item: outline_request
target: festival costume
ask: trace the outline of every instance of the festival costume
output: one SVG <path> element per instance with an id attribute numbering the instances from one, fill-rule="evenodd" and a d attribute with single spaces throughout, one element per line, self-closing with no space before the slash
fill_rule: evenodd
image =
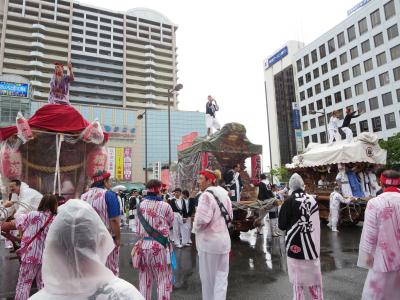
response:
<path id="1" fill-rule="evenodd" d="M 220 124 L 216 118 L 215 112 L 219 110 L 219 107 L 213 103 L 208 101 L 206 105 L 206 116 L 205 114 L 206 120 L 206 127 L 207 129 L 211 129 L 213 128 L 217 130 L 220 130 L 221 127 Z"/>
<path id="2" fill-rule="evenodd" d="M 360 116 L 360 114 L 356 115 L 355 116 L 356 112 L 354 111 L 355 112 L 351 112 L 347 113 L 343 121 L 341 129 L 342 129 L 346 136 L 346 142 L 349 143 L 352 141 L 353 137 L 353 133 L 351 129 L 349 128 L 351 121 L 351 119 Z"/>
<path id="3" fill-rule="evenodd" d="M 71 81 L 72 83 L 71 76 L 67 75 L 62 75 L 62 77 L 58 81 L 56 75 L 53 75 L 53 76 L 50 82 L 50 91 L 48 101 L 49 104 L 55 104 L 70 105 L 69 96 L 69 87 Z"/>
<path id="4" fill-rule="evenodd" d="M 173 235 L 173 240 L 176 246 L 181 248 L 182 244 L 185 244 L 184 237 L 185 236 L 186 237 L 184 232 L 185 228 L 184 229 L 183 210 L 183 202 L 182 198 L 176 199 L 177 198 L 172 198 L 170 202 L 171 207 L 174 214 L 173 229 L 172 231 Z"/>
<path id="5" fill-rule="evenodd" d="M 378 184 L 376 176 L 372 171 L 368 171 L 367 174 L 370 184 L 371 192 L 371 196 L 375 197 L 377 192 L 380 188 Z"/>
<path id="6" fill-rule="evenodd" d="M 400 190 L 395 187 L 391 187 L 384 190 L 384 193 L 373 199 L 369 200 L 366 208 L 363 228 L 359 248 L 358 266 L 369 269 L 362 295 L 362 300 L 392 300 L 399 299 L 400 275 Z"/>
<path id="7" fill-rule="evenodd" d="M 112 231 L 109 219 L 106 200 L 106 196 L 107 190 L 98 187 L 94 187 L 89 189 L 89 191 L 81 196 L 81 199 L 89 204 L 93 207 L 100 217 L 106 227 L 109 231 L 110 234 L 112 234 Z M 113 251 L 109 255 L 106 262 L 106 266 L 117 276 L 119 275 L 119 255 L 120 247 L 115 246 Z M 112 190 L 108 192 L 113 193 Z M 119 199 L 114 199 L 117 201 Z"/>
<path id="8" fill-rule="evenodd" d="M 106 299 L 141 300 L 145 299 L 133 285 L 115 276 L 105 265 L 106 259 L 115 246 L 111 235 L 96 211 L 87 203 L 78 199 L 71 199 L 58 208 L 58 213 L 51 226 L 47 235 L 43 257 L 42 275 L 43 275 L 44 288 L 29 299 L 36 300 L 71 300 Z"/>
<path id="9" fill-rule="evenodd" d="M 140 291 L 146 300 L 151 299 L 153 281 L 157 281 L 158 300 L 168 300 L 173 289 L 172 278 L 171 260 L 172 246 L 170 243 L 165 247 L 155 239 L 151 238 L 143 226 L 142 222 L 136 221 L 136 231 L 141 238 L 134 246 L 134 250 L 133 263 L 134 267 L 139 269 L 139 287 Z M 168 239 L 169 235 L 169 229 L 172 225 L 174 221 L 174 214 L 169 204 L 162 201 L 162 197 L 150 196 L 146 196 L 140 205 L 140 213 L 150 226 L 162 234 L 163 237 Z"/>
<path id="10" fill-rule="evenodd" d="M 278 232 L 278 207 L 271 203 L 270 209 L 266 209 L 261 212 L 259 218 L 261 219 L 261 223 L 259 227 L 257 227 L 257 232 L 260 233 L 262 232 L 262 228 L 265 224 L 265 217 L 268 212 L 269 216 L 269 221 L 270 229 L 268 232 L 269 237 L 273 236 L 276 237 L 280 235 Z M 267 200 L 271 202 L 275 202 L 276 201 L 274 193 L 270 190 L 268 180 L 265 179 L 260 182 L 259 187 L 258 200 L 263 201 Z"/>
<path id="11" fill-rule="evenodd" d="M 43 197 L 43 195 L 37 191 L 29 187 L 25 182 L 21 182 L 20 191 L 19 195 L 15 194 L 12 194 L 12 200 L 11 198 L 12 203 L 17 201 L 22 202 L 27 205 L 32 209 L 30 210 L 37 210 L 41 201 Z M 14 204 L 16 208 L 16 211 L 14 215 L 16 217 L 23 214 L 29 213 L 29 210 L 23 206 L 18 204 Z"/>
<path id="12" fill-rule="evenodd" d="M 21 262 L 18 281 L 16 288 L 15 300 L 25 300 L 29 298 L 30 290 L 34 279 L 36 279 L 36 285 L 38 289 L 43 288 L 42 275 L 42 258 L 45 241 L 50 225 L 53 219 L 52 213 L 48 211 L 44 212 L 34 211 L 27 214 L 23 214 L 16 217 L 15 222 L 16 228 L 23 232 L 20 249 L 24 250 L 21 254 Z M 35 237 L 35 235 L 43 228 L 42 232 Z M 28 244 L 32 239 L 32 243 Z"/>
<path id="13" fill-rule="evenodd" d="M 351 202 L 351 200 L 350 199 L 346 199 L 339 193 L 335 191 L 330 194 L 329 215 L 329 221 L 328 226 L 332 228 L 332 231 L 337 231 L 337 227 L 339 218 L 340 203 L 344 203 L 347 204 Z"/>
<path id="14" fill-rule="evenodd" d="M 345 169 L 340 169 L 336 177 L 336 181 L 337 181 L 340 187 L 342 195 L 345 197 L 351 197 L 353 196 L 351 186 L 350 186 L 348 177 L 346 173 Z"/>
<path id="15" fill-rule="evenodd" d="M 336 142 L 341 140 L 341 138 L 340 134 L 338 130 L 338 118 L 331 116 L 328 126 L 329 144 L 333 143 L 334 138 Z"/>
<path id="16" fill-rule="evenodd" d="M 233 216 L 232 205 L 227 192 L 221 187 L 218 186 L 214 187 L 208 187 L 200 196 L 198 205 L 193 225 L 193 229 L 196 234 L 196 245 L 199 257 L 199 269 L 202 286 L 202 300 L 222 300 L 226 299 L 226 295 L 228 282 L 229 264 L 229 254 L 231 247 L 231 242 L 227 225 L 215 198 L 209 191 L 215 195 L 225 207 L 231 220 Z"/>
<path id="17" fill-rule="evenodd" d="M 226 174 L 224 179 L 227 187 L 229 188 L 229 194 L 231 201 L 235 201 L 239 202 L 240 200 L 240 194 L 242 190 L 243 186 L 242 180 L 239 172 L 235 172 L 232 168 Z"/>
<path id="18" fill-rule="evenodd" d="M 354 197 L 361 198 L 365 196 L 361 185 L 361 181 L 359 177 L 355 174 L 353 170 L 347 170 L 346 172 L 349 182 L 352 192 L 352 194 Z"/>

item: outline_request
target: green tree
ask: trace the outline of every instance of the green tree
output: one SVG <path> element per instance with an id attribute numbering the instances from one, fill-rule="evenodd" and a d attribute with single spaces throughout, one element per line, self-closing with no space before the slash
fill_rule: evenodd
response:
<path id="1" fill-rule="evenodd" d="M 386 150 L 387 150 L 387 166 L 392 167 L 399 166 L 400 164 L 400 133 L 397 133 L 397 134 L 391 137 L 389 137 L 387 141 L 383 140 L 382 139 L 379 143 L 381 147 L 382 148 Z"/>
<path id="2" fill-rule="evenodd" d="M 290 177 L 290 176 L 289 172 L 287 168 L 283 166 L 279 167 L 278 167 L 271 169 L 270 174 L 272 179 L 272 176 L 278 177 L 280 181 L 284 182 L 288 182 Z"/>

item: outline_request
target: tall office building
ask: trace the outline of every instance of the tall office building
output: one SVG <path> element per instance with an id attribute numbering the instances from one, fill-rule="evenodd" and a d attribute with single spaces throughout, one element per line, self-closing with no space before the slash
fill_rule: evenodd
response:
<path id="1" fill-rule="evenodd" d="M 270 167 L 275 168 L 290 162 L 292 157 L 298 153 L 301 149 L 301 141 L 296 143 L 296 133 L 298 141 L 301 134 L 299 113 L 296 100 L 293 64 L 294 64 L 293 55 L 305 45 L 303 43 L 295 41 L 290 41 L 264 61 L 264 80 L 266 99 L 269 136 L 269 143 Z"/>
<path id="2" fill-rule="evenodd" d="M 400 4 L 399 0 L 374 0 L 372 1 L 363 1 L 357 6 L 357 10 L 353 9 L 348 12 L 348 18 L 299 51 L 294 55 L 296 62 L 296 88 L 300 106 L 304 143 L 306 147 L 309 142 L 319 142 L 324 143 L 327 139 L 325 125 L 329 118 L 332 111 L 338 111 L 341 120 L 347 107 L 363 112 L 361 116 L 352 120 L 351 128 L 354 136 L 363 131 L 375 132 L 379 138 L 385 139 L 400 131 L 400 38 L 399 34 Z"/>
<path id="3" fill-rule="evenodd" d="M 150 106 L 157 109 L 166 109 L 169 89 L 176 85 L 177 78 L 175 32 L 177 28 L 168 18 L 155 11 L 147 9 L 133 9 L 126 12 L 115 12 L 75 2 L 56 0 L 3 0 L 0 4 L 1 27 L 0 52 L 0 74 L 14 74 L 23 76 L 29 80 L 33 89 L 32 98 L 38 101 L 46 101 L 49 93 L 49 84 L 54 68 L 53 62 L 57 61 L 66 64 L 68 60 L 72 62 L 76 79 L 69 90 L 72 103 L 103 105 L 127 108 L 142 108 Z M 170 98 L 175 109 L 177 104 L 176 94 Z"/>

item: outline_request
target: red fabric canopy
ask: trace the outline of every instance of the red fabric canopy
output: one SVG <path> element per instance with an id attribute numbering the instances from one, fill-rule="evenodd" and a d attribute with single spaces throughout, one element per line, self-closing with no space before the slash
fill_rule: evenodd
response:
<path id="1" fill-rule="evenodd" d="M 62 133 L 80 132 L 86 128 L 89 124 L 76 109 L 71 106 L 68 106 L 56 104 L 47 104 L 40 108 L 28 121 L 29 125 L 33 128 Z M 0 140 L 5 140 L 18 132 L 16 126 L 10 126 L 8 127 L 0 128 Z M 108 135 L 105 134 L 105 140 L 108 140 Z"/>

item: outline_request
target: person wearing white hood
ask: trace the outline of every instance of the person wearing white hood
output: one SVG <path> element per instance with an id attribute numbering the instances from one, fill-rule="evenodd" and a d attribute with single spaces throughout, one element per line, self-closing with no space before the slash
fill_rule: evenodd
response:
<path id="1" fill-rule="evenodd" d="M 12 194 L 11 201 L 7 201 L 3 206 L 8 207 L 15 205 L 16 211 L 14 216 L 18 216 L 22 214 L 25 214 L 32 210 L 37 210 L 38 207 L 43 197 L 43 195 L 37 191 L 29 187 L 27 184 L 16 179 L 12 179 L 9 184 L 10 193 Z M 18 203 L 20 201 L 21 205 Z"/>
<path id="2" fill-rule="evenodd" d="M 289 280 L 293 285 L 294 300 L 303 300 L 305 287 L 313 300 L 323 300 L 322 279 L 320 261 L 320 225 L 318 205 L 315 199 L 304 191 L 305 186 L 303 180 L 300 175 L 294 172 L 289 181 L 289 187 L 292 192 L 288 199 L 282 204 L 279 216 L 279 229 L 286 231 L 285 237 Z"/>
<path id="3" fill-rule="evenodd" d="M 77 199 L 71 199 L 59 208 L 57 216 L 50 227 L 47 235 L 43 257 L 42 273 L 44 288 L 28 299 L 37 300 L 67 300 L 71 299 L 78 300 L 85 299 L 98 300 L 109 299 L 144 300 L 144 298 L 133 285 L 115 276 L 105 265 L 108 255 L 114 250 L 114 242 L 109 232 L 96 212 L 89 204 Z"/>
<path id="4" fill-rule="evenodd" d="M 231 243 L 228 226 L 233 217 L 233 213 L 231 201 L 226 190 L 216 184 L 220 176 L 217 171 L 205 170 L 199 174 L 199 186 L 202 191 L 197 208 L 193 225 L 193 230 L 196 235 L 196 246 L 198 251 L 199 261 L 199 270 L 202 287 L 202 300 L 222 300 L 226 299 L 229 269 L 229 253 L 231 249 Z"/>

